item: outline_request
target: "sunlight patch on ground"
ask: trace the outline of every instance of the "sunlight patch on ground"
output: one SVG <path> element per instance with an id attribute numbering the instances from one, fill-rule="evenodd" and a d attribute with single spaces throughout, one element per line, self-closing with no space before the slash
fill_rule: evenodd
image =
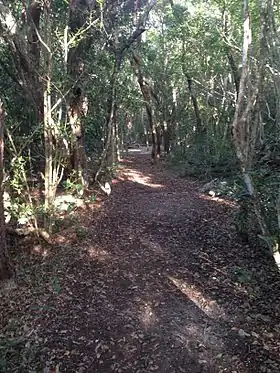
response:
<path id="1" fill-rule="evenodd" d="M 189 285 L 185 282 L 183 280 L 177 279 L 171 276 L 168 276 L 169 281 L 170 281 L 185 295 L 198 307 L 209 317 L 214 318 L 224 318 L 225 314 L 223 310 L 219 307 L 215 301 L 207 297 L 193 285 Z"/>
<path id="2" fill-rule="evenodd" d="M 143 155 L 146 154 L 150 154 L 151 152 L 151 147 L 147 148 L 146 146 L 140 146 L 136 148 L 132 148 L 128 149 L 128 154 L 131 153 L 136 153 L 140 154 L 139 153 Z M 126 153 L 122 154 L 125 155 L 125 154 Z"/>
<path id="3" fill-rule="evenodd" d="M 38 244 L 39 245 L 35 245 L 32 247 L 32 251 L 36 254 L 38 254 L 44 257 L 47 257 L 49 253 L 47 249 Z"/>
<path id="4" fill-rule="evenodd" d="M 140 317 L 141 321 L 145 328 L 150 328 L 154 326 L 156 321 L 156 317 L 151 304 L 149 303 L 151 302 L 145 302 L 141 307 L 140 309 L 141 315 Z"/>
<path id="5" fill-rule="evenodd" d="M 108 252 L 105 250 L 94 247 L 89 247 L 87 250 L 88 254 L 91 259 L 95 259 L 101 262 L 103 262 L 107 260 L 110 256 Z"/>
<path id="6" fill-rule="evenodd" d="M 129 181 L 132 181 L 142 185 L 157 189 L 158 188 L 162 188 L 165 186 L 161 184 L 156 184 L 152 183 L 151 177 L 143 175 L 142 173 L 135 170 L 127 170 L 125 173 Z"/>
<path id="7" fill-rule="evenodd" d="M 120 161 L 121 165 L 122 163 L 127 164 L 133 164 L 134 162 L 133 161 L 128 159 L 122 158 Z M 120 166 L 120 168 L 122 167 L 124 166 Z"/>
<path id="8" fill-rule="evenodd" d="M 140 153 L 143 151 L 139 148 L 135 148 L 131 149 L 128 149 L 128 152 L 131 153 L 136 153 L 134 152 L 139 153 Z"/>
<path id="9" fill-rule="evenodd" d="M 213 196 L 203 195 L 205 194 L 200 194 L 199 197 L 204 200 L 209 201 L 213 201 L 219 204 L 233 208 L 236 208 L 237 206 L 237 204 L 233 201 L 226 200 L 222 198 Z"/>

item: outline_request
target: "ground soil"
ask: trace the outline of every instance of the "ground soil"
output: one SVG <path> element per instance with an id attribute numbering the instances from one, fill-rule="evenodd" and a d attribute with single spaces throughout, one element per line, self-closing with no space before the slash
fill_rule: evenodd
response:
<path id="1" fill-rule="evenodd" d="M 272 260 L 264 255 L 260 249 L 243 244 L 236 235 L 233 222 L 233 214 L 236 207 L 232 202 L 202 194 L 196 181 L 178 178 L 161 163 L 152 165 L 148 154 L 133 151 L 123 162 L 112 186 L 112 193 L 68 215 L 71 225 L 62 227 L 54 236 L 52 246 L 32 240 L 14 241 L 12 249 L 17 274 L 15 283 L 0 292 L 0 372 L 89 373 L 147 373 L 151 372 L 170 373 L 217 373 L 221 372 L 242 373 L 280 373 L 280 278 Z"/>

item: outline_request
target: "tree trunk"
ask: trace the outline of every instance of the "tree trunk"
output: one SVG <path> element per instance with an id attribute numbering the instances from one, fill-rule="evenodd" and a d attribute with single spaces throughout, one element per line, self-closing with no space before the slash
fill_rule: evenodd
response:
<path id="1" fill-rule="evenodd" d="M 239 89 L 240 81 L 240 74 L 237 67 L 232 54 L 229 48 L 228 49 L 227 55 L 229 63 L 229 64 L 231 68 L 234 81 L 236 92 L 236 98 L 238 98 Z"/>
<path id="2" fill-rule="evenodd" d="M 248 194 L 252 212 L 254 215 L 261 231 L 262 237 L 268 237 L 270 234 L 263 216 L 254 186 L 253 180 L 251 174 L 252 160 L 255 153 L 255 147 L 259 124 L 258 104 L 260 95 L 260 90 L 262 85 L 266 60 L 266 43 L 265 39 L 266 31 L 266 24 L 263 18 L 263 14 L 261 14 L 261 29 L 260 52 L 257 75 L 255 79 L 254 87 L 251 80 L 252 74 L 250 70 L 250 51 L 252 39 L 252 34 L 250 24 L 250 13 L 248 0 L 243 0 L 244 6 L 244 24 L 242 64 L 242 70 L 239 84 L 239 88 L 232 128 L 233 141 L 238 159 L 239 159 L 247 194 Z M 273 248 L 269 242 L 268 245 L 269 252 L 273 255 Z"/>
<path id="3" fill-rule="evenodd" d="M 43 114 L 44 134 L 45 158 L 45 172 L 44 176 L 45 186 L 45 206 L 44 227 L 48 233 L 52 233 L 53 220 L 54 214 L 54 203 L 58 185 L 62 178 L 64 170 L 64 163 L 62 160 L 65 155 L 64 150 L 64 146 L 59 138 L 59 125 L 57 122 L 56 117 L 54 120 L 55 112 L 52 110 L 55 105 L 51 104 L 54 97 L 52 93 L 53 71 L 53 55 L 51 51 L 52 41 L 51 32 L 52 28 L 50 12 L 50 8 L 46 6 L 44 9 L 45 15 L 44 39 L 45 47 L 42 52 L 42 65 L 44 69 L 44 73 L 45 77 L 43 87 L 44 92 L 43 97 L 44 110 Z"/>
<path id="4" fill-rule="evenodd" d="M 192 80 L 190 76 L 186 74 L 188 85 L 188 87 L 193 105 L 196 119 L 196 130 L 197 134 L 201 134 L 202 132 L 202 123 L 200 115 L 199 108 L 196 96 L 192 88 Z"/>
<path id="5" fill-rule="evenodd" d="M 5 67 L 5 63 L 3 62 L 5 70 L 9 72 L 9 74 L 18 84 L 23 90 L 31 104 L 37 117 L 38 122 L 42 120 L 43 116 L 43 91 L 39 73 L 41 41 L 39 37 L 40 31 L 40 19 L 43 6 L 41 1 L 34 0 L 29 2 L 23 2 L 22 16 L 21 17 L 22 24 L 14 17 L 6 1 L 0 1 L 1 12 L 0 13 L 0 25 L 2 30 L 6 30 L 2 34 L 3 39 L 9 47 L 13 62 L 17 72 L 13 76 L 13 69 L 9 69 L 9 67 Z M 9 26 L 13 23 L 13 27 Z"/>
<path id="6" fill-rule="evenodd" d="M 165 121 L 163 125 L 163 134 L 164 146 L 164 150 L 165 154 L 169 154 L 170 150 L 170 129 L 167 121 Z"/>
<path id="7" fill-rule="evenodd" d="M 117 157 L 116 156 L 116 119 L 115 117 L 116 113 L 116 109 L 114 109 L 113 123 L 112 126 L 111 143 L 110 150 L 107 155 L 108 157 L 108 164 L 106 164 L 110 167 L 112 167 L 116 162 Z"/>
<path id="8" fill-rule="evenodd" d="M 159 126 L 156 126 L 156 142 L 157 146 L 156 155 L 159 159 L 161 152 L 161 130 Z"/>
<path id="9" fill-rule="evenodd" d="M 133 57 L 133 61 L 132 65 L 134 66 L 138 80 L 138 82 L 144 101 L 148 119 L 150 130 L 151 128 L 152 142 L 152 159 L 159 158 L 160 156 L 160 134 L 159 129 L 156 125 L 154 119 L 152 104 L 152 90 L 149 84 L 144 79 L 141 69 L 140 62 L 140 58 L 134 54 Z"/>
<path id="10" fill-rule="evenodd" d="M 7 251 L 7 247 L 5 231 L 5 220 L 4 211 L 3 194 L 4 190 L 3 186 L 4 164 L 4 117 L 5 115 L 2 102 L 0 99 L 0 281 L 10 278 L 13 274 L 8 257 Z"/>
<path id="11" fill-rule="evenodd" d="M 32 69 L 33 71 L 32 78 L 34 81 L 34 96 L 37 101 L 37 105 L 38 119 L 41 121 L 43 118 L 43 90 L 39 74 L 40 62 L 41 43 L 38 36 L 40 32 L 40 20 L 42 12 L 42 6 L 41 1 L 35 1 L 30 2 L 27 16 L 28 26 L 30 30 L 28 37 L 29 38 L 30 54 L 29 53 Z"/>
<path id="12" fill-rule="evenodd" d="M 115 146 L 116 160 L 119 162 L 121 160 L 120 147 L 120 133 L 119 124 L 118 113 L 118 109 L 116 106 L 115 111 L 114 125 L 115 141 Z"/>
<path id="13" fill-rule="evenodd" d="M 106 163 L 106 161 L 111 144 L 112 144 L 113 128 L 115 121 L 116 111 L 117 107 L 115 102 L 116 98 L 116 85 L 118 74 L 120 69 L 120 65 L 118 61 L 118 56 L 116 56 L 116 58 L 112 75 L 111 82 L 111 93 L 109 99 L 108 116 L 106 122 L 105 128 L 107 129 L 107 135 L 105 144 L 101 157 L 100 163 L 97 171 L 95 175 L 95 181 L 98 181 L 99 175 Z"/>
<path id="14" fill-rule="evenodd" d="M 87 52 L 87 47 L 84 36 L 70 49 L 67 62 L 67 69 L 69 77 L 73 87 L 71 95 L 68 104 L 68 115 L 72 136 L 71 143 L 70 166 L 78 175 L 83 186 L 86 186 L 88 182 L 87 167 L 87 160 L 85 148 L 85 134 L 83 118 L 87 113 L 88 109 L 88 101 L 85 92 L 85 87 L 87 83 L 84 60 Z M 85 26 L 91 10 L 95 7 L 95 0 L 82 1 L 72 0 L 70 3 L 69 28 L 72 35 L 80 32 Z"/>
<path id="15" fill-rule="evenodd" d="M 72 136 L 71 141 L 71 152 L 70 156 L 71 160 L 71 167 L 79 176 L 83 185 L 87 185 L 87 176 L 86 172 L 87 160 L 85 149 L 85 134 L 82 116 L 87 113 L 87 98 L 83 96 L 80 88 L 76 87 L 73 95 L 69 102 L 68 115 L 71 132 Z"/>

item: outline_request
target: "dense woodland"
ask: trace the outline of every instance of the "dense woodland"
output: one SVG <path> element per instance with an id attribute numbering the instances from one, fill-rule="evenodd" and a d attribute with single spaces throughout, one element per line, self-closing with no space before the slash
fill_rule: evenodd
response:
<path id="1" fill-rule="evenodd" d="M 57 200 L 73 196 L 66 209 L 75 206 L 76 201 L 89 200 L 89 191 L 100 190 L 109 195 L 114 193 L 114 187 L 111 183 L 122 158 L 128 154 L 130 148 L 149 148 L 150 162 L 156 168 L 162 164 L 175 171 L 180 178 L 200 181 L 202 193 L 234 202 L 239 207 L 232 212 L 236 231 L 241 241 L 261 249 L 264 257 L 272 257 L 279 265 L 280 223 L 280 71 L 280 10 L 278 0 L 264 0 L 65 0 L 0 0 L 0 103 L 0 280 L 13 279 L 17 271 L 10 256 L 11 242 L 20 242 L 27 234 L 50 244 L 52 235 L 57 232 L 60 213 Z"/>
<path id="2" fill-rule="evenodd" d="M 61 1 L 1 2 L 1 80 L 2 88 L 1 141 L 5 141 L 5 149 L 2 155 L 2 197 L 4 192 L 5 216 L 11 226 L 28 226 L 46 235 L 51 234 L 55 219 L 55 199 L 59 188 L 77 190 L 82 195 L 89 184 L 110 182 L 110 172 L 120 159 L 121 152 L 134 143 L 153 146 L 151 157 L 155 160 L 167 155 L 171 162 L 180 166 L 183 175 L 203 176 L 207 181 L 217 177 L 230 177 L 229 192 L 239 200 L 242 206 L 237 227 L 245 238 L 252 231 L 263 241 L 263 245 L 272 253 L 278 250 L 280 217 L 278 168 L 279 164 L 278 133 L 279 120 L 278 37 L 278 3 L 273 1 L 245 3 L 221 1 L 206 2 L 178 1 L 89 1 Z M 1 233 L 1 277 L 8 276 L 4 232 Z M 4 211 L 1 206 L 1 226 L 4 231 Z"/>

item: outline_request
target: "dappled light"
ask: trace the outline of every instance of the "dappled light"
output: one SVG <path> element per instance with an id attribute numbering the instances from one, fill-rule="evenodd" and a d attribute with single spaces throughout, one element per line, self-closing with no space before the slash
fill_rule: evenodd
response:
<path id="1" fill-rule="evenodd" d="M 278 1 L 156 0 L 122 0 L 16 1 L 0 2 L 0 279 L 0 373 L 280 373 L 280 367 L 280 110 L 280 15 Z"/>
<path id="2" fill-rule="evenodd" d="M 101 249 L 97 247 L 90 247 L 86 249 L 88 250 L 87 251 L 90 259 L 95 259 L 101 262 L 102 262 L 106 261 L 110 259 L 110 255 L 108 252 L 108 251 Z"/>
<path id="3" fill-rule="evenodd" d="M 13 313 L 17 317 L 16 330 L 10 322 L 1 325 L 5 335 L 14 340 L 23 339 L 25 343 L 6 364 L 19 364 L 22 352 L 29 355 L 29 364 L 34 371 L 42 369 L 49 373 L 58 369 L 63 373 L 78 371 L 82 367 L 85 373 L 95 371 L 106 373 L 120 371 L 132 373 L 149 371 L 175 373 L 182 371 L 187 373 L 222 372 L 233 371 L 244 373 L 259 372 L 267 353 L 273 364 L 277 364 L 277 333 L 274 328 L 277 319 L 265 301 L 268 293 L 271 298 L 277 293 L 275 278 L 269 276 L 268 263 L 263 262 L 259 273 L 251 271 L 250 260 L 242 243 L 237 240 L 231 228 L 231 206 L 218 203 L 200 193 L 198 185 L 190 180 L 177 178 L 163 167 L 151 165 L 147 155 L 130 155 L 130 163 L 123 163 L 115 176 L 111 196 L 100 196 L 98 203 L 90 202 L 91 193 L 85 197 L 89 200 L 87 208 L 78 208 L 69 214 L 69 221 L 59 221 L 61 228 L 52 236 L 52 245 L 27 241 L 26 248 L 16 249 L 13 255 L 19 269 L 18 280 L 20 284 L 6 296 L 2 310 L 3 320 L 10 320 Z M 273 283 L 273 293 L 266 287 Z"/>
<path id="4" fill-rule="evenodd" d="M 168 276 L 168 279 L 186 296 L 209 317 L 217 319 L 224 319 L 225 315 L 224 311 L 219 307 L 216 301 L 210 298 L 205 295 L 194 285 L 188 285 L 185 281 L 175 278 L 171 276 Z"/>
<path id="5" fill-rule="evenodd" d="M 235 208 L 235 210 L 238 206 L 236 202 L 232 200 L 229 200 L 224 198 L 212 196 L 209 196 L 204 194 L 200 194 L 200 198 L 205 200 L 208 201 L 214 201 L 214 202 L 231 208 Z"/>
<path id="6" fill-rule="evenodd" d="M 47 248 L 42 246 L 38 244 L 35 244 L 32 248 L 32 252 L 36 254 L 38 254 L 45 258 L 46 257 L 48 256 L 49 252 L 49 250 Z"/>
<path id="7" fill-rule="evenodd" d="M 133 148 L 135 149 L 129 149 L 129 153 L 139 153 L 143 154 L 143 149 L 137 148 Z M 144 153 L 149 154 L 149 149 Z"/>
<path id="8" fill-rule="evenodd" d="M 162 184 L 157 184 L 153 183 L 151 176 L 144 175 L 143 173 L 133 169 L 131 170 L 127 170 L 126 173 L 126 179 L 133 182 L 146 186 L 157 189 L 159 188 L 163 188 L 165 186 Z"/>
<path id="9" fill-rule="evenodd" d="M 144 302 L 144 303 L 140 309 L 140 321 L 143 325 L 145 329 L 153 328 L 155 326 L 156 320 L 155 312 L 154 312 L 152 304 L 151 304 L 148 302 Z"/>

